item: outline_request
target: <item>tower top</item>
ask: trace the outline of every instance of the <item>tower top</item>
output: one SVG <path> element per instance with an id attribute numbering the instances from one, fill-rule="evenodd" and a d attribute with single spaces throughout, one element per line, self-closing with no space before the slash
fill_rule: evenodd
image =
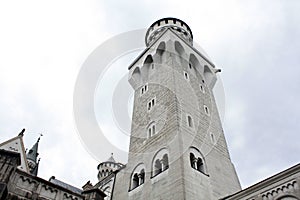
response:
<path id="1" fill-rule="evenodd" d="M 145 41 L 147 47 L 152 44 L 155 40 L 165 29 L 169 28 L 173 29 L 177 33 L 187 42 L 191 45 L 193 44 L 193 37 L 192 32 L 190 28 L 186 23 L 181 20 L 176 18 L 169 17 L 167 18 L 163 18 L 158 20 L 151 25 L 146 32 Z"/>

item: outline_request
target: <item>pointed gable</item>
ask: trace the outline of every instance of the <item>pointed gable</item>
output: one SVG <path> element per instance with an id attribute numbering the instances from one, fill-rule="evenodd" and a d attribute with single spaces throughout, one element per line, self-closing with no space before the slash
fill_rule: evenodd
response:
<path id="1" fill-rule="evenodd" d="M 18 168 L 28 173 L 29 173 L 29 169 L 26 157 L 26 155 L 23 140 L 23 134 L 19 134 L 18 136 L 10 139 L 0 144 L 0 149 L 3 149 L 9 151 L 20 153 L 21 160 L 21 164 Z"/>

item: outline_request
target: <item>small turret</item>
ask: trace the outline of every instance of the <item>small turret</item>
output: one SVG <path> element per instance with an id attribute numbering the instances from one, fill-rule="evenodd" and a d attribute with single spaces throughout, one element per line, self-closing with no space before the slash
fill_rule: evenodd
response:
<path id="1" fill-rule="evenodd" d="M 147 47 L 153 43 L 164 31 L 165 29 L 170 28 L 174 30 L 180 37 L 192 46 L 193 44 L 193 37 L 192 32 L 190 28 L 186 23 L 181 20 L 176 18 L 168 17 L 169 18 L 165 18 L 158 20 L 151 25 L 148 29 L 145 38 L 145 42 Z"/>
<path id="2" fill-rule="evenodd" d="M 98 179 L 99 181 L 113 172 L 119 169 L 124 165 L 120 163 L 117 163 L 113 157 L 113 153 L 111 153 L 111 155 L 107 160 L 107 161 L 100 163 L 97 168 L 98 170 Z"/>
<path id="3" fill-rule="evenodd" d="M 26 155 L 28 163 L 28 164 L 30 171 L 31 174 L 37 176 L 39 163 L 40 161 L 40 159 L 37 159 L 39 154 L 38 151 L 38 145 L 40 140 L 40 136 L 37 141 L 29 151 L 28 151 Z"/>

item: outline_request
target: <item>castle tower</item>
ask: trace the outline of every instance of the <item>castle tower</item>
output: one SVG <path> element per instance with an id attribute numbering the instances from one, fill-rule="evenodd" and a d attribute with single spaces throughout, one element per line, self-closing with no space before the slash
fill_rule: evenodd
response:
<path id="1" fill-rule="evenodd" d="M 203 53 L 193 47 L 193 35 L 191 30 L 185 22 L 175 18 L 164 18 L 153 23 L 148 30 L 145 38 L 146 48 L 140 56 L 129 67 L 129 81 L 135 91 L 128 162 L 124 172 L 117 174 L 117 182 L 114 193 L 114 199 L 176 199 L 180 200 L 205 199 L 217 199 L 233 193 L 241 189 L 234 167 L 231 162 L 212 89 L 217 81 L 216 73 L 220 71 L 215 66 Z"/>

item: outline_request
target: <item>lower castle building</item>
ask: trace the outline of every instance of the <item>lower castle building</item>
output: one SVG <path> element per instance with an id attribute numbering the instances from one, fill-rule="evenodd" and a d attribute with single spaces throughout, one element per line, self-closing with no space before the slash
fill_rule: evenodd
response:
<path id="1" fill-rule="evenodd" d="M 252 200 L 300 200 L 300 164 L 292 167 L 252 186 L 242 190 L 234 167 L 231 161 L 217 107 L 213 93 L 213 89 L 217 79 L 216 73 L 220 72 L 203 51 L 194 48 L 192 31 L 186 23 L 176 18 L 163 18 L 153 23 L 147 31 L 145 38 L 146 48 L 129 67 L 129 81 L 134 91 L 134 100 L 128 161 L 126 165 L 116 162 L 112 155 L 108 160 L 98 165 L 98 182 L 94 185 L 88 182 L 80 189 L 65 183 L 52 177 L 47 181 L 37 176 L 39 162 L 38 157 L 38 140 L 29 152 L 25 152 L 23 141 L 23 131 L 15 138 L 0 144 L 0 199 L 51 199 L 60 200 L 64 199 L 131 200 L 215 200 L 219 199 Z"/>

